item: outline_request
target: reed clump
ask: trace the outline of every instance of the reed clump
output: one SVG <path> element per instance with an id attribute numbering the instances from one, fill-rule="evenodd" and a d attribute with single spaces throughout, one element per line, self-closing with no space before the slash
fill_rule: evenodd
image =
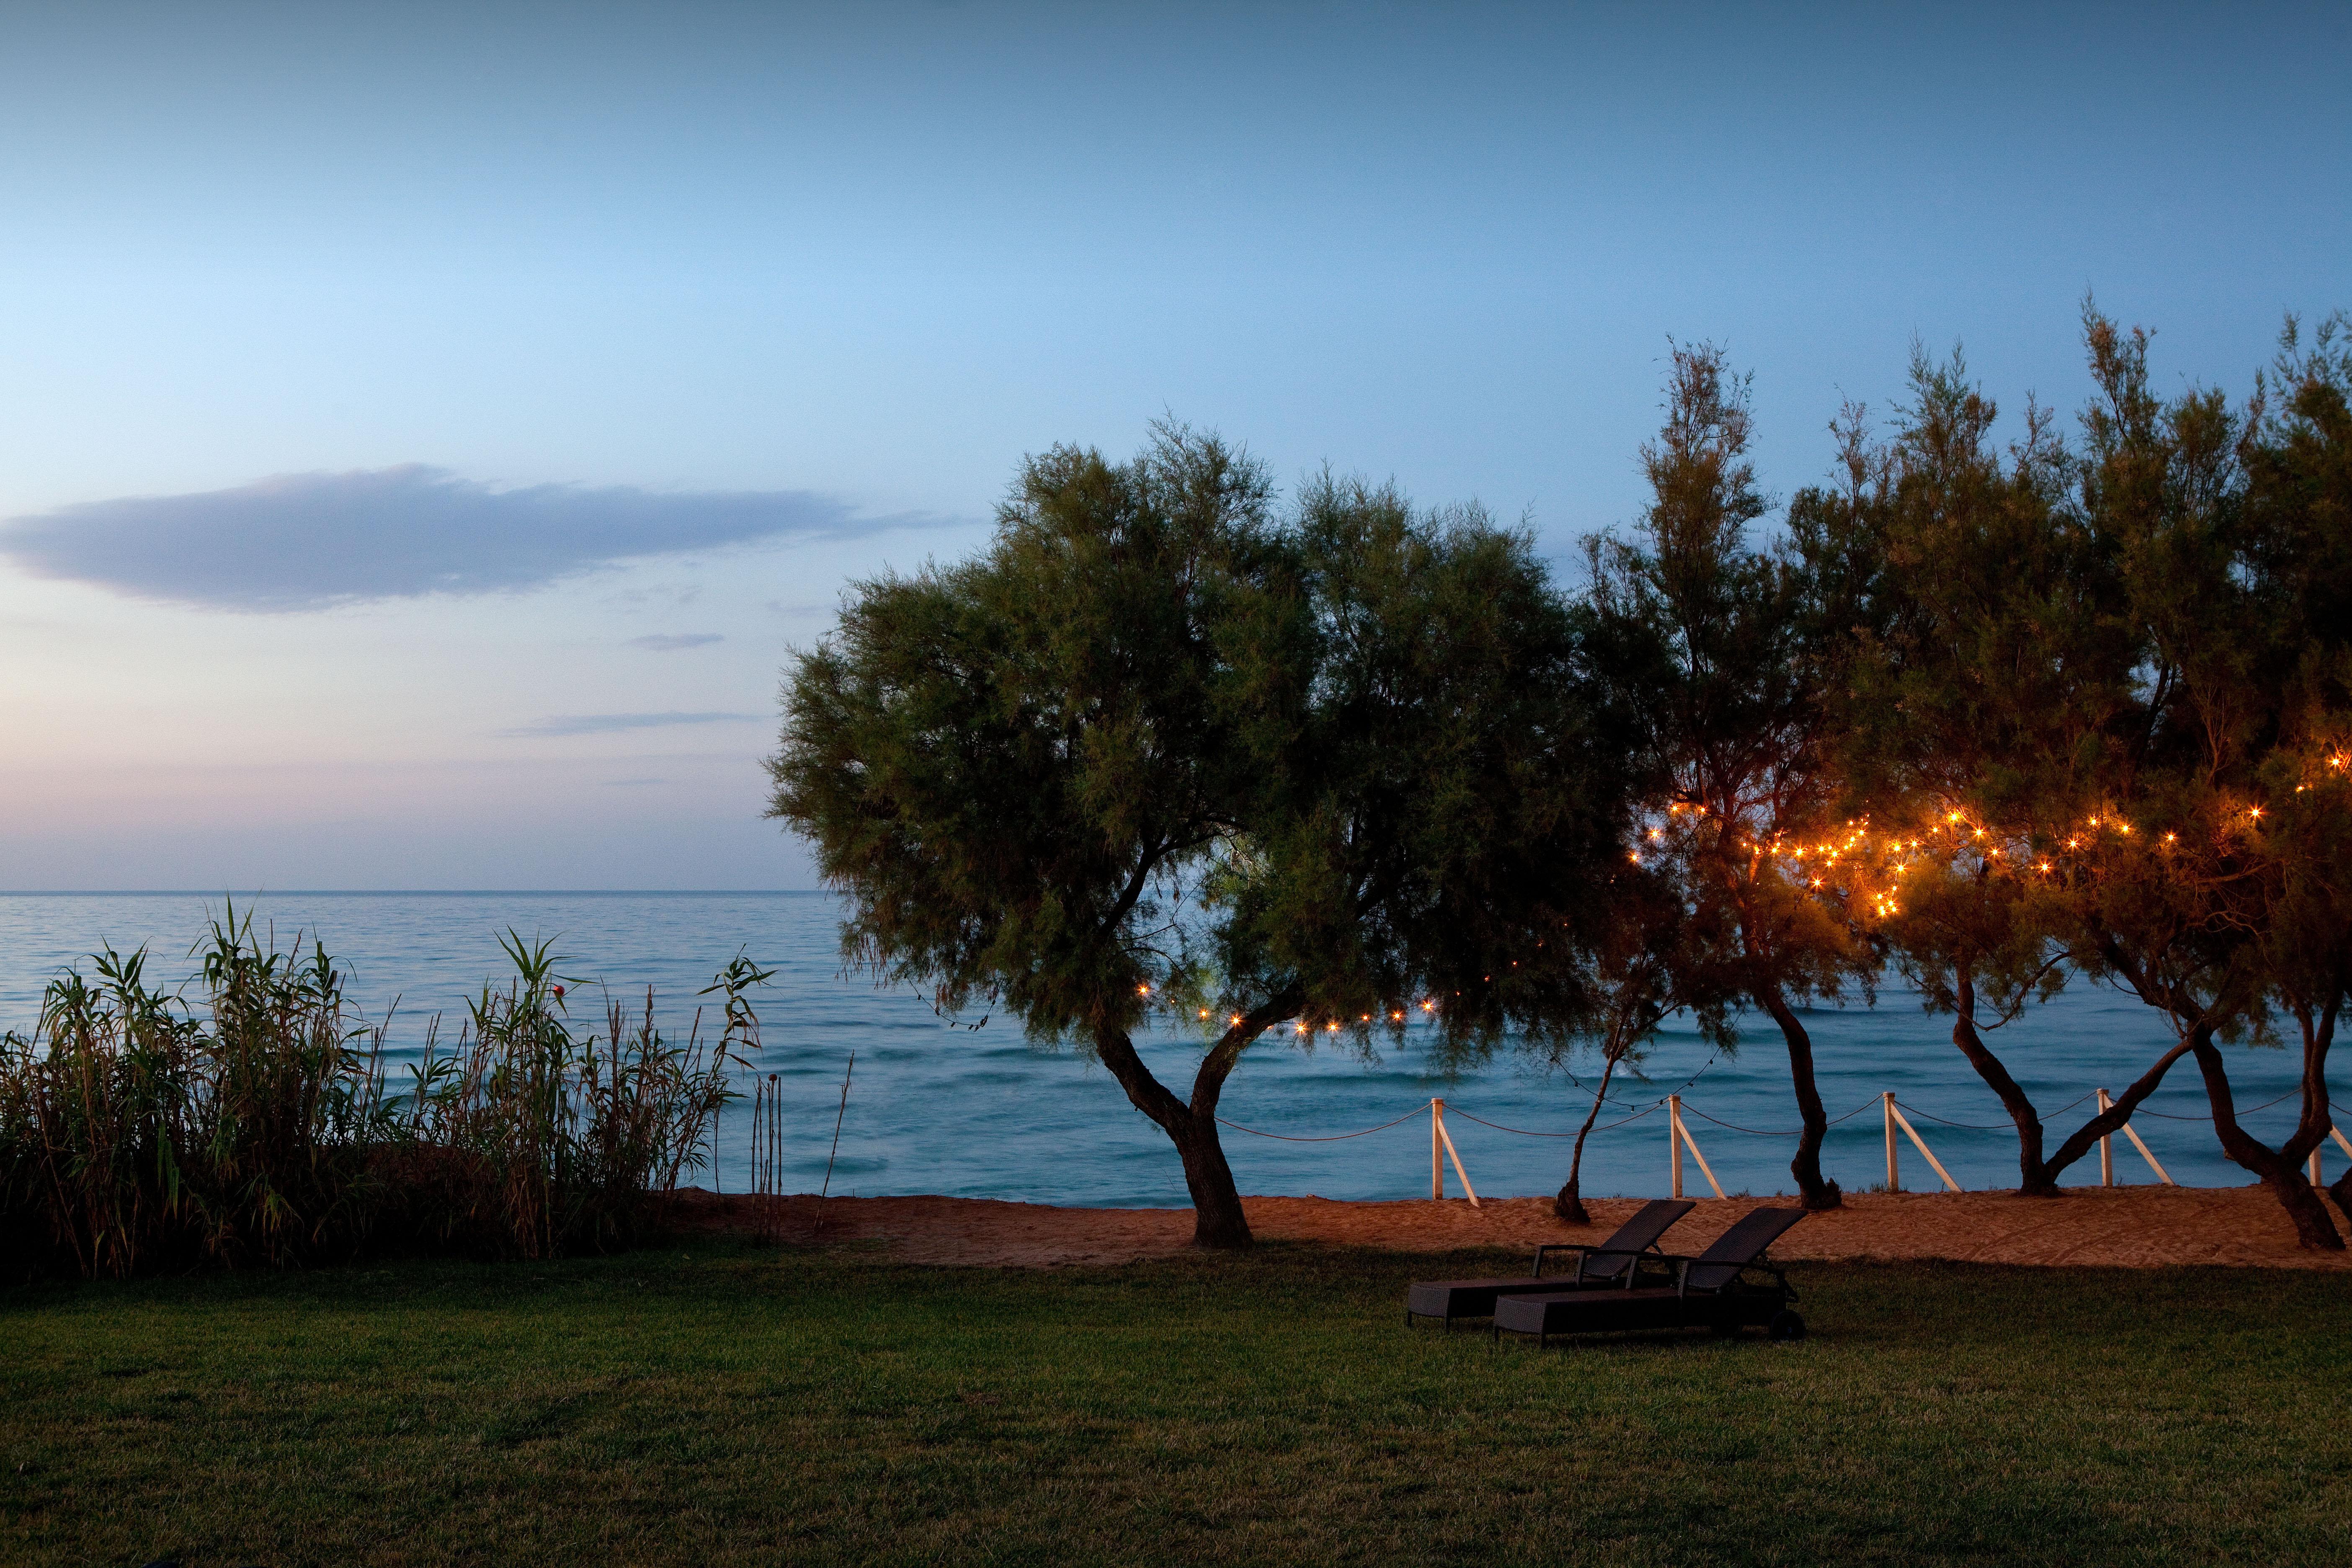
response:
<path id="1" fill-rule="evenodd" d="M 638 1009 L 607 999 L 598 1026 L 574 1029 L 549 946 L 501 939 L 515 973 L 469 1003 L 454 1047 L 443 1047 L 437 1016 L 427 1025 L 425 1052 L 401 1086 L 388 1081 L 384 1020 L 367 1021 L 347 997 L 344 973 L 315 940 L 281 952 L 233 910 L 209 928 L 193 1003 L 150 982 L 144 949 L 124 955 L 108 947 L 47 987 L 33 1035 L 0 1037 L 0 1264 L 13 1276 L 58 1272 L 111 1277 L 209 1267 L 274 1267 L 391 1250 L 537 1258 L 632 1245 L 658 1226 L 670 1192 L 705 1162 L 733 1071 L 760 1043 L 749 991 L 770 977 L 740 955 L 713 980 L 724 1026 L 706 1040 L 699 1008 L 683 1040 L 660 1030 L 650 989 Z"/>

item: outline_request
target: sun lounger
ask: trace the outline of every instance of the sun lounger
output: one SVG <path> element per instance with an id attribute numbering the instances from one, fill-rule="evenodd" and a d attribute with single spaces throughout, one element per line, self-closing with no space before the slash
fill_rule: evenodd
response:
<path id="1" fill-rule="evenodd" d="M 1776 1339 L 1798 1339 L 1805 1332 L 1802 1318 L 1789 1306 L 1797 1297 L 1780 1269 L 1765 1258 L 1769 1246 L 1805 1215 L 1803 1209 L 1767 1207 L 1750 1211 L 1699 1256 L 1642 1259 L 1645 1273 L 1664 1270 L 1671 1284 L 1633 1286 L 1620 1290 L 1504 1293 L 1492 1306 L 1494 1336 L 1507 1331 L 1533 1335 L 1545 1344 L 1552 1334 L 1696 1327 L 1728 1333 L 1743 1327 L 1764 1327 Z"/>
<path id="2" fill-rule="evenodd" d="M 1659 1237 L 1696 1205 L 1687 1200 L 1657 1200 L 1648 1203 L 1607 1239 L 1598 1244 L 1548 1244 L 1537 1247 L 1531 1277 L 1422 1282 L 1410 1285 L 1406 1308 L 1407 1326 L 1419 1317 L 1442 1319 L 1449 1329 L 1454 1319 L 1486 1317 L 1493 1312 L 1496 1300 L 1505 1294 L 1535 1290 L 1578 1290 L 1631 1284 L 1636 1266 L 1644 1254 L 1655 1255 Z M 1574 1273 L 1542 1278 L 1546 1253 L 1570 1250 L 1579 1254 Z"/>

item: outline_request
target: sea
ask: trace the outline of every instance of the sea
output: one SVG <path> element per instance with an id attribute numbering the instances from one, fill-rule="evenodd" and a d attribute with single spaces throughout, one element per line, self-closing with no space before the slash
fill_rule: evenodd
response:
<path id="1" fill-rule="evenodd" d="M 551 942 L 585 1025 L 607 993 L 640 1007 L 649 986 L 666 1029 L 688 1029 L 715 972 L 740 952 L 774 975 L 754 996 L 764 1044 L 750 1072 L 772 1078 L 782 1095 L 785 1188 L 858 1195 L 934 1194 L 1071 1205 L 1181 1206 L 1188 1203 L 1174 1150 L 1101 1067 L 1075 1047 L 1033 1041 L 1001 1010 L 943 1019 L 925 994 L 845 971 L 838 948 L 839 903 L 824 892 L 442 892 L 0 893 L 0 1028 L 30 1034 L 46 984 L 100 948 L 147 949 L 149 975 L 174 984 L 194 975 L 193 948 L 231 905 L 278 940 L 319 941 L 350 975 L 350 994 L 371 1017 L 390 1017 L 386 1057 L 394 1087 L 404 1084 L 436 1013 L 451 1037 L 470 997 L 510 973 L 499 937 Z M 1444 1102 L 1445 1195 L 1536 1195 L 1558 1189 L 1597 1079 L 1597 1061 L 1552 1068 L 1506 1047 L 1484 1063 L 1450 1071 L 1415 1034 L 1365 1055 L 1340 1042 L 1276 1032 L 1248 1051 L 1223 1093 L 1224 1146 L 1242 1192 L 1370 1200 L 1430 1195 L 1433 1100 Z M 1734 1051 L 1716 1052 L 1679 1021 L 1664 1029 L 1633 1075 L 1621 1069 L 1584 1158 L 1587 1195 L 1664 1195 L 1672 1183 L 1670 1094 L 1683 1108 L 1685 1193 L 1765 1196 L 1788 1191 L 1797 1121 L 1785 1049 L 1768 1018 L 1750 1017 Z M 1887 1091 L 1955 1183 L 1969 1190 L 2016 1185 L 2016 1140 L 2000 1105 L 1949 1042 L 1949 1023 L 1891 980 L 1874 1000 L 1808 1009 L 1822 1095 L 1832 1118 L 1822 1163 L 1850 1191 L 1885 1183 Z M 2096 1090 L 2129 1084 L 2170 1041 L 2163 1019 L 2130 995 L 2081 980 L 1991 1039 L 2041 1110 L 2052 1145 L 2093 1112 Z M 2181 1062 L 2132 1123 L 2172 1180 L 2185 1185 L 2240 1185 L 2252 1179 L 2221 1152 L 2194 1064 Z M 2297 1113 L 2293 1053 L 2236 1046 L 2227 1055 L 2243 1123 L 2268 1142 L 2284 1138 Z M 725 1113 L 698 1184 L 741 1191 L 750 1179 L 751 1100 Z M 1148 1063 L 1184 1096 L 1202 1041 L 1172 1023 L 1139 1042 Z M 1897 1181 L 1906 1191 L 1943 1187 L 1909 1135 L 1897 1131 Z M 2149 1163 L 2120 1135 L 2110 1145 L 2116 1184 L 2157 1181 Z M 2062 1178 L 2070 1185 L 2101 1180 L 2095 1151 Z M 2352 1103 L 2352 1053 L 2342 1053 L 2332 1088 Z"/>

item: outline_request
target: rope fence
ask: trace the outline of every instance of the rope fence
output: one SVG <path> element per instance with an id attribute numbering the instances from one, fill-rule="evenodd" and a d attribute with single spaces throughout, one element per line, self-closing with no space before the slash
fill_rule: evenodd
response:
<path id="1" fill-rule="evenodd" d="M 1444 1164 L 1448 1158 L 1467 1200 L 1475 1207 L 1479 1202 L 1444 1124 L 1447 1113 L 1509 1136 L 1559 1140 L 1622 1127 L 1664 1110 L 1667 1114 L 1670 1174 L 1673 1196 L 1683 1196 L 1684 1157 L 1686 1151 L 1718 1199 L 1726 1195 L 1684 1119 L 1686 1114 L 1738 1134 L 1769 1138 L 1800 1137 L 1805 1129 L 1763 1130 L 1731 1123 L 1684 1104 L 1679 1090 L 1658 1098 L 1633 1114 L 1587 1129 L 1537 1131 L 1495 1122 L 1434 1098 L 1388 1121 L 1351 1132 L 1328 1135 L 1286 1134 L 1253 1128 L 1218 1116 L 1218 1124 L 1248 1135 L 1287 1142 L 1314 1143 L 1344 1142 L 1387 1131 L 1427 1111 L 1431 1118 L 1432 1198 L 1444 1196 Z M 1898 1100 L 1893 1091 L 1883 1091 L 1822 1125 L 1824 1132 L 1878 1106 L 1883 1115 L 1887 1191 L 1901 1191 L 1897 1132 L 1906 1138 L 1950 1192 L 1964 1192 L 1909 1120 L 1911 1116 L 1956 1130 L 1988 1132 L 2012 1131 L 2013 1122 L 1966 1123 L 1937 1116 Z M 2164 1185 L 2178 1185 L 2130 1123 L 2130 1116 L 2146 1115 L 2180 1122 L 2212 1121 L 2213 1118 L 2155 1112 L 2136 1107 L 2118 1128 Z M 2107 1089 L 2090 1090 L 2045 1115 L 2055 1118 L 2095 1099 L 2101 1115 L 2114 1108 Z M 2098 1139 L 2102 1186 L 2115 1185 L 2111 1133 Z M 2237 1113 L 2242 1117 L 2270 1109 L 2302 1092 L 2300 1087 Z M 2321 1153 L 2315 1149 L 2309 1157 L 2309 1177 L 2315 1187 L 2322 1184 Z M 2333 1100 L 2328 1137 L 2352 1157 L 2352 1141 L 2332 1124 Z M 1706 1071 L 1704 1067 L 1681 1087 L 1686 1089 Z M 1622 1107 L 1627 1101 L 1604 1100 L 1602 1103 Z"/>

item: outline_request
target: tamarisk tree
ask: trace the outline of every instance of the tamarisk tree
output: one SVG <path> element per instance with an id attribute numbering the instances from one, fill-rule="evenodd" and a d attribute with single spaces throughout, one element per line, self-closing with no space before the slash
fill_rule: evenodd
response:
<path id="1" fill-rule="evenodd" d="M 1990 439 L 1998 408 L 1970 383 L 1960 353 L 1939 364 L 1914 349 L 1909 402 L 1886 446 L 1870 442 L 1858 407 L 1840 421 L 1845 483 L 1801 493 L 1791 505 L 1792 530 L 1806 551 L 1854 583 L 1845 684 L 1832 691 L 1841 763 L 1855 810 L 1869 810 L 1879 830 L 1874 867 L 1881 897 L 1863 910 L 1871 936 L 1933 1010 L 1951 1015 L 1953 1043 L 2002 1104 L 2018 1130 L 2021 1192 L 2054 1195 L 2057 1175 L 2123 1123 L 2181 1054 L 2163 1056 L 2116 1102 L 2048 1151 L 2041 1114 L 1987 1037 L 2062 988 L 2069 974 L 2062 914 L 2033 868 L 2035 833 L 2075 817 L 2115 735 L 2131 730 L 2137 648 L 2123 615 L 2120 576 L 2093 531 L 2066 503 L 2074 468 L 2045 411 L 2029 403 L 2022 436 L 2004 456 Z"/>
<path id="2" fill-rule="evenodd" d="M 1246 1050 L 1270 1031 L 1292 1041 L 1401 1039 L 1409 1018 L 1433 1018 L 1450 1049 L 1518 1029 L 1573 1028 L 1586 1000 L 1570 949 L 1590 915 L 1557 899 L 1559 866 L 1602 863 L 1622 833 L 1622 769 L 1585 708 L 1576 628 L 1524 537 L 1475 514 L 1421 515 L 1389 489 L 1321 479 L 1279 521 L 1264 471 L 1215 439 L 1164 426 L 1132 462 L 1061 447 L 1024 463 L 989 549 L 965 563 L 860 584 L 832 636 L 791 668 L 770 813 L 810 840 L 823 878 L 849 897 L 844 954 L 883 979 L 923 984 L 950 1011 L 985 999 L 1019 1016 L 1032 1037 L 1090 1051 L 1177 1149 L 1203 1246 L 1246 1246 L 1251 1233 L 1217 1131 L 1220 1094 Z M 1136 1036 L 1157 1021 L 1195 1031 L 1202 1047 L 1188 1094 L 1165 1085 L 1138 1053 Z"/>
<path id="3" fill-rule="evenodd" d="M 1652 822 L 1687 872 L 1686 894 L 1700 922 L 1727 931 L 1737 991 L 1772 1019 L 1786 1044 L 1802 1129 L 1791 1169 L 1806 1207 L 1838 1207 L 1841 1190 L 1822 1173 L 1820 1153 L 1828 1121 L 1815 1082 L 1812 1042 L 1796 1010 L 1803 1001 L 1872 984 L 1873 956 L 1836 906 L 1776 853 L 1787 839 L 1830 833 L 1837 788 L 1825 719 L 1829 656 L 1844 646 L 1834 602 L 1838 584 L 1787 543 L 1758 550 L 1747 531 L 1769 510 L 1748 455 L 1751 422 L 1745 380 L 1731 374 L 1720 350 L 1706 345 L 1675 349 L 1663 431 L 1642 453 L 1654 496 L 1630 541 L 1606 537 L 1591 544 L 1592 605 L 1602 624 L 1628 643 L 1645 631 L 1665 652 L 1665 668 L 1653 695 L 1650 739 L 1655 770 L 1668 780 L 1669 799 Z"/>

